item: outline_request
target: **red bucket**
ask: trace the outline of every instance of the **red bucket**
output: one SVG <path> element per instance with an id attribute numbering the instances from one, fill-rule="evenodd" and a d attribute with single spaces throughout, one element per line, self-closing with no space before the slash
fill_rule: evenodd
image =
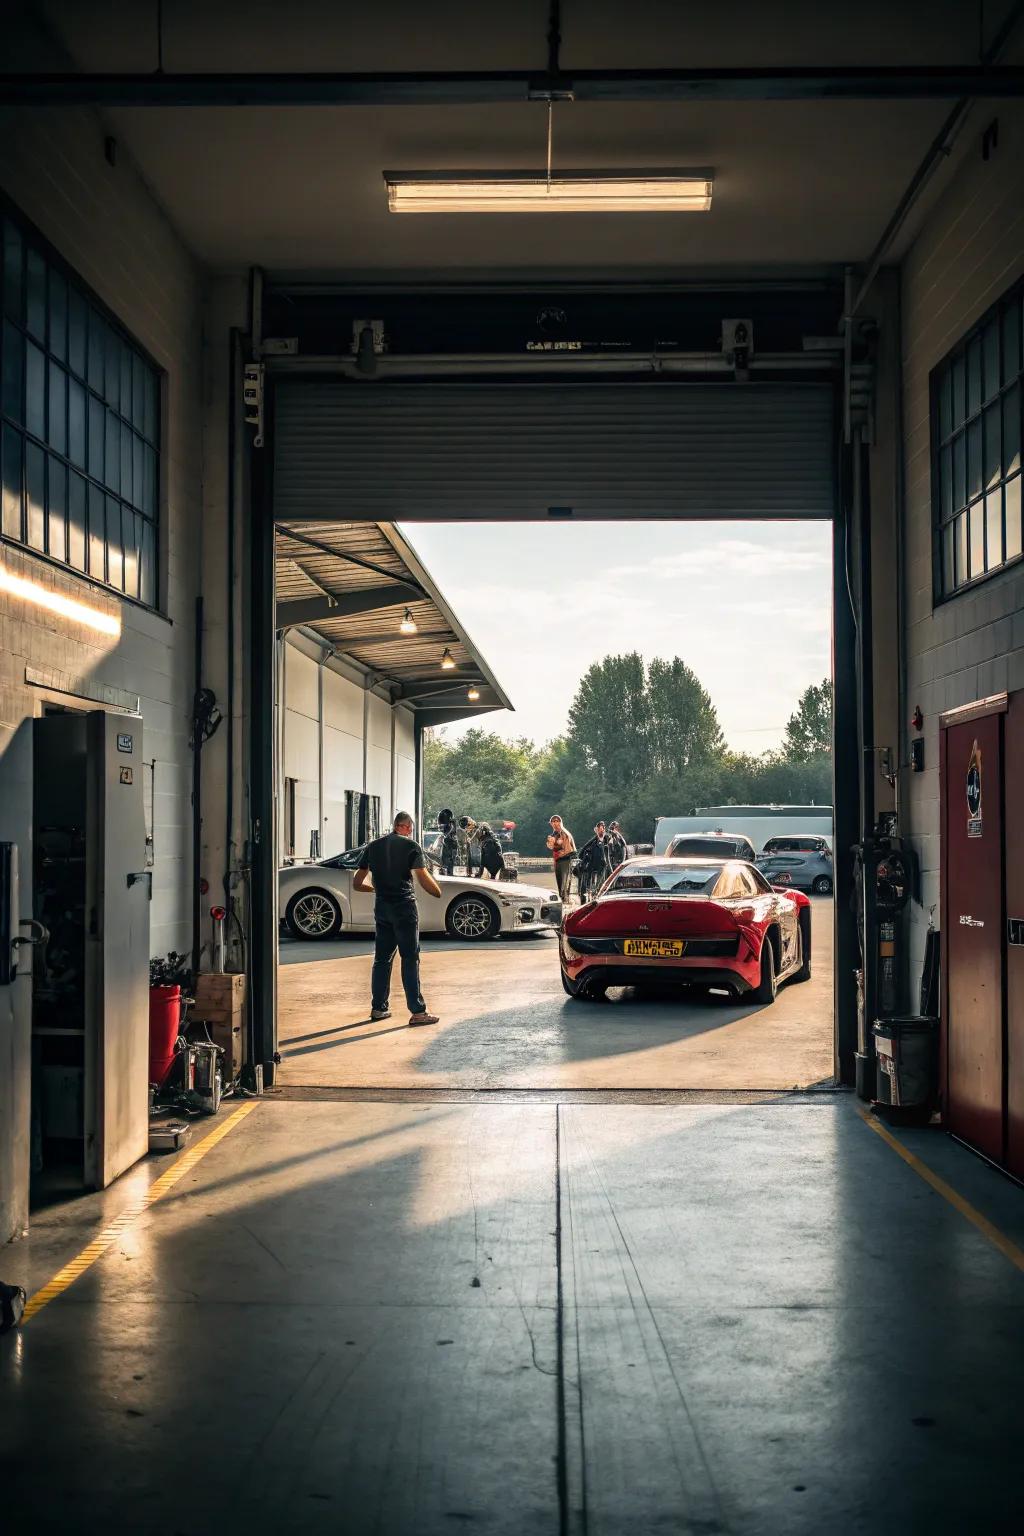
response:
<path id="1" fill-rule="evenodd" d="M 180 1032 L 181 1008 L 181 988 L 178 984 L 171 986 L 155 986 L 150 988 L 149 997 L 149 1082 L 158 1086 L 163 1083 L 169 1072 L 175 1053 L 175 1043 Z"/>

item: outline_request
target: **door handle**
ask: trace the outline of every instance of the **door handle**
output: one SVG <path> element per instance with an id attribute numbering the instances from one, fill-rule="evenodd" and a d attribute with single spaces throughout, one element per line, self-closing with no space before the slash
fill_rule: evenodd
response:
<path id="1" fill-rule="evenodd" d="M 152 871 L 148 870 L 136 872 L 131 872 L 127 874 L 126 879 L 127 886 L 130 890 L 137 883 L 141 882 L 145 883 L 147 890 L 147 899 L 152 901 Z"/>

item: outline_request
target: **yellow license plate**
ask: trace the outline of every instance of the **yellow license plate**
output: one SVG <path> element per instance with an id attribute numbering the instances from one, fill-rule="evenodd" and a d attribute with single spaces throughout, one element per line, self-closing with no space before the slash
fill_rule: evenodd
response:
<path id="1" fill-rule="evenodd" d="M 685 941 L 670 939 L 624 939 L 623 952 L 625 956 L 663 958 L 680 958 L 685 952 Z"/>

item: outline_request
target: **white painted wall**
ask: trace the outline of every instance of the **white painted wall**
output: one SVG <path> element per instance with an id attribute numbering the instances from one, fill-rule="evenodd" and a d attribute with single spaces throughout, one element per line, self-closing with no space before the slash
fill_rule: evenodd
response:
<path id="1" fill-rule="evenodd" d="M 86 110 L 36 112 L 0 109 L 0 187 L 165 371 L 163 397 L 161 613 L 146 611 L 6 545 L 2 556 L 7 567 L 121 617 L 121 639 L 113 641 L 8 597 L 0 597 L 0 838 L 19 841 L 25 911 L 30 911 L 31 830 L 30 720 L 40 707 L 40 693 L 25 683 L 27 663 L 141 695 L 146 759 L 157 759 L 153 833 L 155 844 L 151 940 L 153 954 L 190 947 L 190 726 L 194 608 L 199 583 L 203 427 L 202 406 L 202 272 L 145 186 L 122 145 L 116 168 L 104 160 L 104 126 Z M 0 992 L 0 1242 L 27 1223 L 30 998 L 28 978 Z"/>
<path id="2" fill-rule="evenodd" d="M 904 452 L 907 681 L 906 714 L 919 704 L 924 714 L 925 772 L 902 774 L 903 810 L 922 868 L 922 905 L 913 911 L 910 977 L 919 975 L 930 910 L 939 922 L 939 836 L 938 721 L 940 713 L 1002 690 L 1024 688 L 1024 570 L 1019 565 L 933 608 L 929 410 L 929 374 L 964 333 L 1024 272 L 1024 200 L 1021 195 L 1024 154 L 1024 105 L 1000 102 L 998 152 L 988 162 L 982 159 L 978 142 L 984 119 L 972 118 L 970 150 L 917 237 L 902 267 Z"/>

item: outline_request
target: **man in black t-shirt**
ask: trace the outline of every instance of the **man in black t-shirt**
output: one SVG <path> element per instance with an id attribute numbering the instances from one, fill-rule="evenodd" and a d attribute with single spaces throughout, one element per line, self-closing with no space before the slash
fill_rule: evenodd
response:
<path id="1" fill-rule="evenodd" d="M 389 999 L 393 962 L 396 951 L 400 954 L 402 979 L 412 1026 L 436 1024 L 439 1018 L 429 1013 L 422 997 L 419 974 L 419 919 L 413 878 L 433 897 L 441 898 L 441 888 L 426 867 L 424 851 L 413 838 L 413 818 L 405 812 L 396 815 L 392 832 L 368 844 L 354 879 L 355 890 L 375 892 L 375 953 L 372 974 L 371 1018 L 376 1021 L 390 1017 Z"/>

